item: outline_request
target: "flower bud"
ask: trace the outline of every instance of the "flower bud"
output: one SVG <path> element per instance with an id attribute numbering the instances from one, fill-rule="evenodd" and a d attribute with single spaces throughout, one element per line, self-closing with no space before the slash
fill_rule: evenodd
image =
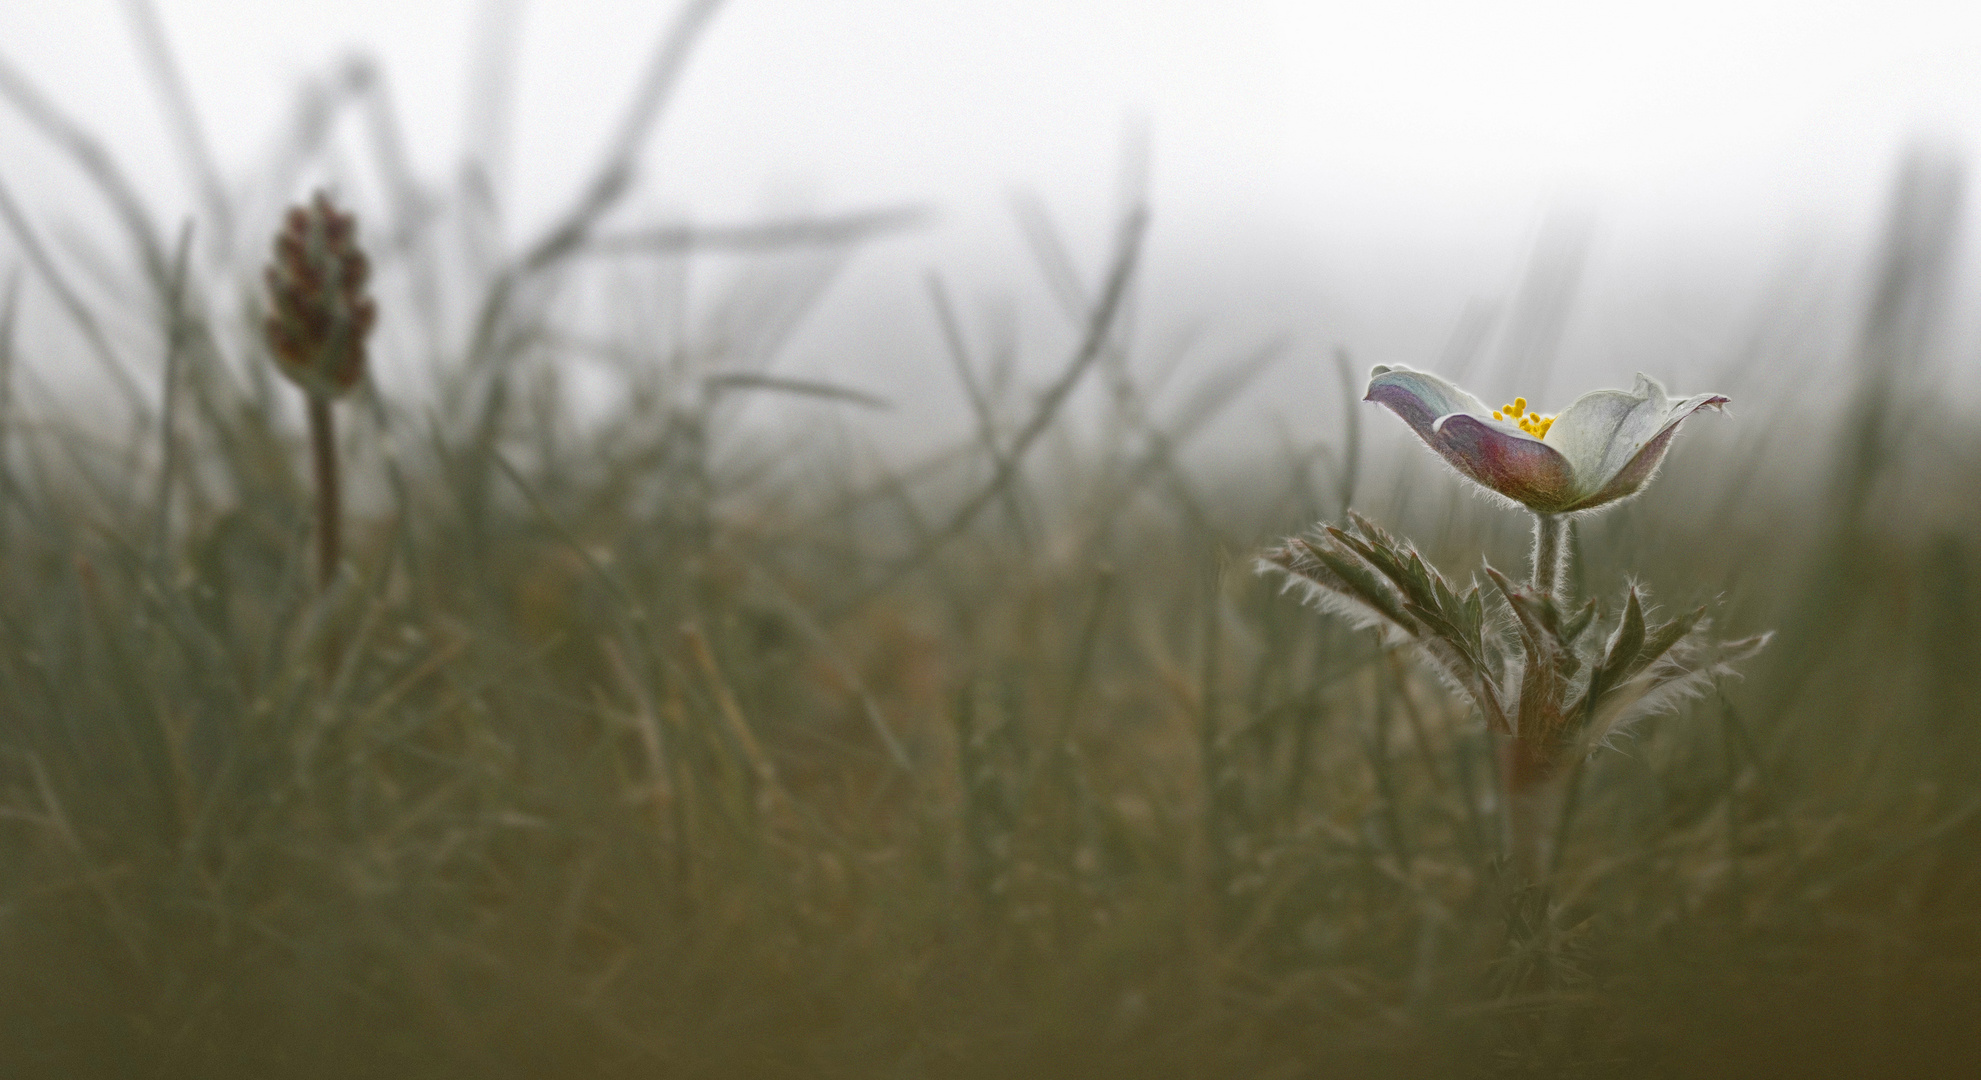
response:
<path id="1" fill-rule="evenodd" d="M 264 275 L 270 294 L 270 310 L 264 326 L 272 356 L 281 372 L 312 396 L 330 399 L 346 394 L 364 377 L 365 339 L 375 320 L 375 306 L 365 291 L 369 263 L 357 244 L 355 217 L 339 211 L 321 191 L 308 204 L 290 208 L 274 243 L 274 256 Z"/>

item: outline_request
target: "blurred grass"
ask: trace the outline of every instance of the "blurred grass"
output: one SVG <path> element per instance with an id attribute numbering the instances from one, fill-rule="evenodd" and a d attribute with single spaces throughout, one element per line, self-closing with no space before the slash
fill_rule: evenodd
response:
<path id="1" fill-rule="evenodd" d="M 1016 209 L 1076 341 L 1039 394 L 1017 384 L 1007 326 L 969 322 L 932 278 L 932 304 L 977 426 L 922 462 L 889 461 L 816 428 L 776 436 L 737 415 L 748 394 L 802 394 L 863 408 L 872 394 L 770 374 L 778 344 L 857 242 L 911 219 L 892 211 L 731 227 L 605 231 L 660 104 L 712 5 L 691 5 L 671 32 L 596 179 L 542 238 L 504 253 L 489 162 L 472 162 L 458 191 L 404 177 L 374 111 L 364 172 L 336 151 L 339 110 L 388 108 L 378 73 L 355 61 L 317 86 L 264 190 L 215 203 L 174 247 L 103 154 L 10 67 L 0 90 L 79 159 L 132 234 L 124 307 L 91 306 L 11 199 L 0 205 L 29 264 L 0 303 L 0 1053 L 7 1076 L 817 1076 L 1958 1075 L 1981 1049 L 1981 831 L 1974 428 L 1932 401 L 1923 358 L 1945 294 L 1961 177 L 1954 163 L 1919 155 L 1902 170 L 1861 325 L 1858 388 L 1835 417 L 1767 406 L 1768 379 L 1729 368 L 1755 406 L 1719 427 L 1699 422 L 1652 493 L 1581 529 L 1580 590 L 1609 597 L 1633 574 L 1673 608 L 1723 595 L 1732 631 L 1779 628 L 1779 645 L 1751 675 L 1588 762 L 1551 894 L 1504 882 L 1484 732 L 1408 660 L 1273 591 L 1249 572 L 1257 547 L 1353 505 L 1414 538 L 1449 571 L 1518 561 L 1525 523 L 1463 496 L 1432 461 L 1365 455 L 1352 410 L 1335 440 L 1205 467 L 1178 453 L 1278 351 L 1269 345 L 1173 388 L 1170 358 L 1136 356 L 1132 296 L 1144 211 L 1130 198 L 1108 269 L 1085 280 L 1036 201 Z M 390 371 L 342 433 L 359 503 L 339 584 L 320 598 L 310 584 L 300 436 L 251 330 L 262 245 L 283 202 L 311 177 L 351 188 L 377 265 Z M 37 386 L 15 312 L 32 290 L 51 294 L 109 370 L 134 374 L 127 417 L 80 414 Z M 701 322 L 669 292 L 711 249 L 753 253 Z M 604 412 L 573 403 L 575 364 L 606 365 L 625 395 Z M 1099 435 L 1075 430 L 1062 406 L 1089 381 L 1105 388 Z M 197 118 L 176 121 L 204 177 Z"/>

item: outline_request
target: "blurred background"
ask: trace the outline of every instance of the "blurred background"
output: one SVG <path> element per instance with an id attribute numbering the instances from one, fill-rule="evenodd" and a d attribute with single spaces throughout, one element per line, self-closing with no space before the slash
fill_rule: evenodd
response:
<path id="1" fill-rule="evenodd" d="M 1120 187 L 1143 176 L 1156 215 L 1144 288 L 1159 334 L 1189 330 L 1231 347 L 1291 334 L 1301 358 L 1272 373 L 1245 413 L 1332 392 L 1313 356 L 1342 344 L 1370 362 L 1432 363 L 1445 350 L 1531 348 L 1503 336 L 1541 333 L 1577 376 L 1555 388 L 1487 384 L 1491 395 L 1621 384 L 1639 367 L 1678 387 L 1707 376 L 1713 351 L 1769 295 L 1852 285 L 1900 148 L 1921 140 L 1959 150 L 1981 133 L 1981 76 L 1965 50 L 1981 18 L 1952 3 L 1505 4 L 1062 3 L 759 3 L 728 5 L 705 34 L 641 156 L 642 181 L 612 220 L 734 222 L 767 212 L 913 204 L 934 212 L 923 226 L 862 253 L 802 327 L 779 363 L 792 371 L 858 371 L 910 397 L 888 429 L 961 416 L 919 282 L 925 268 L 942 267 L 965 303 L 1012 302 L 1035 329 L 1052 308 L 1010 209 L 1014 193 L 1037 194 L 1087 264 L 1104 259 Z M 442 189 L 477 162 L 500 199 L 499 235 L 518 245 L 552 220 L 599 162 L 672 10 L 668 4 L 475 2 L 303 4 L 155 3 L 145 17 L 110 2 L 14 6 L 0 16 L 7 57 L 131 168 L 161 223 L 198 213 L 199 192 L 182 153 L 186 135 L 157 91 L 157 43 L 170 47 L 174 81 L 199 119 L 199 152 L 231 192 L 282 152 L 309 93 L 362 67 L 388 102 L 404 168 L 421 187 Z M 74 183 L 76 171 L 14 114 L 0 123 L 8 181 L 24 208 L 83 227 L 102 224 L 106 209 Z M 327 137 L 351 144 L 328 172 L 356 197 L 388 182 L 360 160 L 366 122 L 354 108 Z M 29 294 L 25 331 L 52 333 L 48 303 Z M 1531 309 L 1560 301 L 1568 311 L 1536 329 Z M 1308 430 L 1312 410 L 1280 406 L 1284 422 Z M 1971 356 L 1971 319 L 1949 348 Z"/>
<path id="2" fill-rule="evenodd" d="M 1500 4 L 687 2 L 302 4 L 89 0 L 0 6 L 0 1072 L 10 1077 L 1954 1076 L 1981 1052 L 1981 421 L 1968 155 L 1981 140 L 1980 14 L 1951 3 Z M 1574 523 L 1565 593 L 1586 602 L 1580 680 L 1601 648 L 1693 619 L 1698 642 L 1774 633 L 1765 649 L 1564 767 L 1546 868 L 1513 870 L 1505 747 L 1412 649 L 1305 606 L 1255 569 L 1272 544 L 1355 511 L 1406 538 L 1507 642 L 1517 608 L 1484 568 L 1525 576 L 1531 521 L 1483 498 L 1361 394 L 1372 363 L 1413 365 L 1545 411 L 1641 372 L 1733 405 L 1691 421 L 1645 494 Z M 334 405 L 276 378 L 265 271 L 288 209 L 318 190 L 355 213 L 377 315 L 365 379 Z"/>

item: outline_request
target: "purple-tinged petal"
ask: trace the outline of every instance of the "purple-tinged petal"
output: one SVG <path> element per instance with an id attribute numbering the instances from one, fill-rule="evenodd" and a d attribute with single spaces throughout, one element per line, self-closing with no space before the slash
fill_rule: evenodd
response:
<path id="1" fill-rule="evenodd" d="M 1492 411 L 1473 395 L 1435 375 L 1406 368 L 1378 366 L 1373 372 L 1366 399 L 1388 406 L 1428 444 L 1465 476 L 1508 498 L 1544 510 L 1573 499 L 1572 470 L 1563 457 L 1541 441 L 1519 431 L 1511 424 L 1501 424 L 1485 419 Z"/>
<path id="2" fill-rule="evenodd" d="M 1568 509 L 1578 510 L 1591 508 L 1635 494 L 1654 476 L 1669 449 L 1681 422 L 1699 409 L 1709 407 L 1718 409 L 1730 399 L 1718 394 L 1699 394 L 1668 407 L 1663 425 L 1649 440 L 1645 441 L 1597 491 L 1577 501 Z"/>
<path id="3" fill-rule="evenodd" d="M 1432 427 L 1439 418 L 1454 413 L 1472 413 L 1484 417 L 1492 412 L 1478 398 L 1436 375 L 1403 367 L 1379 366 L 1373 369 L 1365 400 L 1379 403 L 1389 408 L 1405 421 L 1427 444 L 1436 445 Z"/>
<path id="4" fill-rule="evenodd" d="M 1431 445 L 1461 472 L 1491 490 L 1544 513 L 1560 512 L 1574 502 L 1574 475 L 1569 460 L 1545 442 L 1471 414 L 1454 412 L 1435 421 Z"/>
<path id="5" fill-rule="evenodd" d="M 1562 513 L 1592 508 L 1636 492 L 1652 477 L 1666 453 L 1679 422 L 1699 408 L 1724 404 L 1725 397 L 1704 393 L 1673 404 L 1662 384 L 1640 373 L 1631 391 L 1603 390 L 1583 395 L 1553 420 L 1544 437 L 1536 438 L 1510 422 L 1489 420 L 1491 410 L 1477 398 L 1442 378 L 1405 367 L 1375 367 L 1366 397 L 1395 411 L 1423 440 L 1464 475 L 1487 488 L 1542 513 Z"/>

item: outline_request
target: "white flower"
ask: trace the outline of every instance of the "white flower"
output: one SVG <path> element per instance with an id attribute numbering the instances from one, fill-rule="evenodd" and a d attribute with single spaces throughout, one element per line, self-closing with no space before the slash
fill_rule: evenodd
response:
<path id="1" fill-rule="evenodd" d="M 1634 494 L 1653 477 L 1682 421 L 1700 408 L 1722 406 L 1729 399 L 1711 392 L 1673 401 L 1659 382 L 1639 373 L 1632 391 L 1598 390 L 1584 394 L 1555 417 L 1528 412 L 1524 397 L 1495 411 L 1463 389 L 1435 375 L 1399 366 L 1375 366 L 1365 399 L 1387 406 L 1462 474 L 1490 490 L 1546 515 L 1588 510 Z"/>

